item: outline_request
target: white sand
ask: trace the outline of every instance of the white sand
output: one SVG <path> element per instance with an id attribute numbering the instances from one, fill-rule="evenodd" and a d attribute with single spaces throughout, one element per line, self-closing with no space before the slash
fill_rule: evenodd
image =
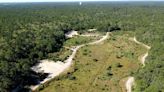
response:
<path id="1" fill-rule="evenodd" d="M 78 36 L 89 37 L 96 37 L 101 35 L 98 34 L 94 34 L 96 33 L 92 34 L 94 33 L 89 33 L 85 34 L 82 34 Z"/>
<path id="2" fill-rule="evenodd" d="M 148 56 L 148 52 L 144 54 L 141 58 L 141 60 L 140 60 L 144 68 L 145 66 L 145 61 Z"/>
<path id="3" fill-rule="evenodd" d="M 71 48 L 72 52 L 72 54 L 68 57 L 69 58 L 64 61 L 65 62 L 58 61 L 56 62 L 48 60 L 41 60 L 39 64 L 33 67 L 32 66 L 32 70 L 36 71 L 37 72 L 45 73 L 49 73 L 49 76 L 38 84 L 38 85 L 33 86 L 29 87 L 33 90 L 34 90 L 39 87 L 39 85 L 44 83 L 50 80 L 56 76 L 57 76 L 63 72 L 67 69 L 72 65 L 73 58 L 75 57 L 77 50 L 86 45 L 92 45 L 100 43 L 108 38 L 109 34 L 107 31 L 107 34 L 101 38 L 101 39 L 94 42 L 92 42 L 90 43 L 77 46 Z"/>
<path id="4" fill-rule="evenodd" d="M 138 44 L 143 45 L 145 48 L 150 49 L 151 49 L 151 47 L 143 43 L 138 41 L 137 39 L 136 41 L 136 37 L 133 38 L 134 42 L 136 42 Z"/>
<path id="5" fill-rule="evenodd" d="M 72 30 L 72 31 L 69 32 L 64 35 L 68 38 L 71 38 L 75 36 L 79 35 L 77 31 Z"/>
<path id="6" fill-rule="evenodd" d="M 145 61 L 148 56 L 148 51 L 140 58 L 141 64 L 142 62 L 143 67 L 145 67 Z M 147 45 L 136 40 L 136 37 L 134 37 L 133 40 L 135 42 L 138 44 L 139 44 L 145 47 L 145 48 L 149 50 L 150 48 L 151 50 L 151 47 Z"/>
<path id="7" fill-rule="evenodd" d="M 89 32 L 96 31 L 98 29 L 88 29 Z"/>
<path id="8" fill-rule="evenodd" d="M 134 84 L 134 77 L 129 77 L 126 83 L 126 86 L 127 92 L 132 92 L 132 87 Z"/>

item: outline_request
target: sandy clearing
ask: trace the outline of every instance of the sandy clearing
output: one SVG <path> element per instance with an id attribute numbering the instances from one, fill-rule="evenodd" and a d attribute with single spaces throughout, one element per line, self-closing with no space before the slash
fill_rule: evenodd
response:
<path id="1" fill-rule="evenodd" d="M 49 73 L 48 77 L 43 80 L 44 81 L 39 82 L 39 84 L 34 86 L 29 87 L 32 89 L 30 90 L 35 90 L 42 84 L 52 79 L 60 74 L 70 67 L 72 64 L 73 58 L 75 57 L 76 53 L 78 50 L 79 49 L 84 46 L 87 45 L 91 45 L 98 44 L 107 39 L 109 35 L 108 31 L 106 34 L 106 35 L 101 38 L 101 39 L 94 42 L 89 42 L 91 43 L 84 44 L 77 46 L 71 48 L 72 52 L 72 54 L 67 58 L 69 59 L 67 59 L 63 62 L 59 61 L 55 62 L 50 60 L 41 60 L 39 64 L 33 67 L 32 66 L 32 70 L 36 71 L 37 72 L 45 73 Z"/>
<path id="2" fill-rule="evenodd" d="M 92 37 L 97 36 L 101 36 L 99 34 L 91 33 L 83 34 L 79 34 L 78 31 L 73 30 L 68 32 L 64 35 L 68 38 L 71 38 L 75 36 L 80 36 L 89 37 L 94 36 Z M 90 29 L 88 29 L 93 31 L 97 29 Z"/>
<path id="3" fill-rule="evenodd" d="M 79 35 L 78 32 L 79 31 L 75 31 L 73 30 L 69 32 L 64 35 L 68 38 L 71 38 L 75 36 Z"/>
<path id="4" fill-rule="evenodd" d="M 52 79 L 56 76 L 57 76 L 63 72 L 67 69 L 72 65 L 72 61 L 75 56 L 78 49 L 84 45 L 79 45 L 81 46 L 77 46 L 72 48 L 73 52 L 72 53 L 68 58 L 68 60 L 67 58 L 64 62 L 58 61 L 56 62 L 48 60 L 41 60 L 39 64 L 36 66 L 32 67 L 32 70 L 37 71 L 35 72 L 49 73 L 48 77 L 46 78 L 37 85 L 29 87 L 33 90 L 34 90 L 38 88 L 40 84 L 42 84 Z"/>
<path id="5" fill-rule="evenodd" d="M 134 84 L 134 77 L 129 77 L 125 85 L 126 85 L 127 92 L 132 92 L 132 87 Z"/>

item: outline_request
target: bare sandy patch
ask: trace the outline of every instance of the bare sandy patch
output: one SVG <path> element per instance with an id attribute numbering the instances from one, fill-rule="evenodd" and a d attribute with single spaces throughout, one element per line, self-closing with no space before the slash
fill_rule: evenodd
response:
<path id="1" fill-rule="evenodd" d="M 71 31 L 70 31 L 64 35 L 68 38 L 71 38 L 75 36 L 79 35 L 78 32 L 78 31 L 73 30 Z"/>
<path id="2" fill-rule="evenodd" d="M 132 87 L 134 84 L 134 77 L 129 77 L 127 81 L 126 82 L 126 86 L 127 92 L 132 92 Z"/>

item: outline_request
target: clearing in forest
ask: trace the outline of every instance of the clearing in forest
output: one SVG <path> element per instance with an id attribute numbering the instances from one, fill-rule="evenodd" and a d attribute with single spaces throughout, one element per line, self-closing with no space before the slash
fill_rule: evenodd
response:
<path id="1" fill-rule="evenodd" d="M 100 44 L 92 45 L 85 46 L 79 49 L 74 59 L 74 63 L 71 68 L 68 72 L 67 74 L 60 76 L 51 81 L 48 86 L 44 88 L 41 92 L 92 92 L 125 92 L 124 85 L 125 83 L 121 80 L 131 75 L 135 72 L 140 68 L 141 68 L 141 64 L 138 59 L 138 57 L 144 53 L 146 52 L 145 48 L 129 40 L 127 36 L 123 35 L 116 34 L 112 34 L 108 39 Z"/>

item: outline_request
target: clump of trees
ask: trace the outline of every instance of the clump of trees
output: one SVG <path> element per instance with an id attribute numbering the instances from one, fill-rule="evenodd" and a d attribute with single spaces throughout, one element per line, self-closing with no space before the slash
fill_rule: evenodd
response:
<path id="1" fill-rule="evenodd" d="M 104 31 L 107 32 L 120 31 L 121 30 L 121 26 L 120 28 L 119 25 L 116 23 L 112 25 L 109 23 L 105 24 L 104 22 L 102 25 L 98 26 L 98 30 L 104 32 Z"/>
<path id="2" fill-rule="evenodd" d="M 33 74 L 30 68 L 35 64 L 41 59 L 47 57 L 48 53 L 58 51 L 61 47 L 65 39 L 64 34 L 62 31 L 59 31 L 55 29 L 48 29 L 50 30 L 44 29 L 37 29 L 41 31 L 36 31 L 33 29 L 29 30 L 24 28 L 25 29 L 20 29 L 12 31 L 5 31 L 1 34 L 0 47 L 1 47 L 0 54 L 0 70 L 1 74 L 0 76 L 2 80 L 1 80 L 0 84 L 3 89 L 0 90 L 3 92 L 7 91 L 5 90 L 10 90 L 10 86 L 11 88 L 13 87 L 14 89 L 14 85 L 18 85 L 19 84 L 23 85 L 31 81 L 31 79 L 30 79 Z M 4 34 L 12 34 L 10 35 L 2 35 Z"/>

